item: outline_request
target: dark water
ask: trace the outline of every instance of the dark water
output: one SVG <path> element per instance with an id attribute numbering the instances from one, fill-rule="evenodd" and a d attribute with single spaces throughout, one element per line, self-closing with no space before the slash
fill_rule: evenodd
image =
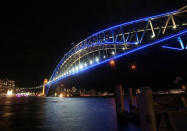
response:
<path id="1" fill-rule="evenodd" d="M 129 131 L 140 131 L 139 127 L 132 123 L 128 123 L 123 125 L 119 125 L 116 119 L 114 98 L 72 98 L 38 97 L 22 97 L 18 98 L 14 97 L 0 97 L 0 131 L 33 131 L 37 130 L 46 131 L 116 131 L 120 130 Z"/>

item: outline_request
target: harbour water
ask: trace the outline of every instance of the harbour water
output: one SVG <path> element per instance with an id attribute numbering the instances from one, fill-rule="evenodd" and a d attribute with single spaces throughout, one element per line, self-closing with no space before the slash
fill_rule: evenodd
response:
<path id="1" fill-rule="evenodd" d="M 135 124 L 130 122 L 123 124 L 118 124 L 115 111 L 115 102 L 114 98 L 106 98 L 90 97 L 70 98 L 48 97 L 0 97 L 0 131 L 140 131 L 140 127 Z"/>

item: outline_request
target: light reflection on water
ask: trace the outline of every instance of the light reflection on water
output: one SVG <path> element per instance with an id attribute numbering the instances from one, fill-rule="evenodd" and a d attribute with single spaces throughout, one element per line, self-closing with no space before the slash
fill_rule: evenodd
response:
<path id="1" fill-rule="evenodd" d="M 56 131 L 104 131 L 115 131 L 120 130 L 137 131 L 141 130 L 136 125 L 132 123 L 128 123 L 124 125 L 119 126 L 117 122 L 115 111 L 115 104 L 113 98 L 70 98 L 40 97 L 32 97 L 10 98 L 2 97 L 0 100 L 0 131 L 6 130 L 11 131 L 17 130 L 15 131 L 27 130 Z"/>

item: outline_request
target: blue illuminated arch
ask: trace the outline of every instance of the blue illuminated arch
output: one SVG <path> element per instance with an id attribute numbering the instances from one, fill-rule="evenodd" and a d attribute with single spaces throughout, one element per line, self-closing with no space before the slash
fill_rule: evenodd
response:
<path id="1" fill-rule="evenodd" d="M 187 34 L 187 29 L 186 31 L 187 24 L 185 20 L 178 23 L 175 21 L 175 17 L 179 14 L 182 15 L 187 12 L 187 11 L 183 11 L 187 8 L 182 8 L 182 9 L 149 17 L 144 18 L 124 23 L 108 28 L 91 35 L 73 47 L 61 60 L 58 64 L 53 73 L 49 81 L 46 85 L 48 87 L 68 77 L 72 76 L 76 74 L 90 69 L 107 62 L 113 59 L 117 59 L 121 57 L 135 52 L 140 50 L 157 44 L 161 44 L 172 39 L 177 39 L 180 45 L 180 48 L 170 47 L 166 45 L 162 45 L 163 48 L 175 50 L 180 51 L 187 49 L 184 44 L 182 38 L 186 38 Z M 99 52 L 103 50 L 108 50 L 106 49 L 112 50 L 110 49 L 115 49 L 115 56 L 109 57 L 100 61 L 84 67 L 83 69 L 78 70 L 74 72 L 71 71 L 74 65 L 80 66 L 80 60 L 90 53 Z M 122 50 L 125 46 L 125 50 L 121 53 L 116 55 L 116 50 Z M 163 24 L 158 25 L 157 22 Z M 139 28 L 131 28 L 131 26 Z M 95 48 L 99 48 L 96 50 L 95 52 Z M 79 63 L 77 62 L 79 59 Z M 180 31 L 179 29 L 180 26 Z"/>

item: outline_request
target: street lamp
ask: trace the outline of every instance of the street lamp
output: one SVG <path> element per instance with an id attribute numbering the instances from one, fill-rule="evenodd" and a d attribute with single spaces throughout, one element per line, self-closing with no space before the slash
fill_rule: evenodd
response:
<path id="1" fill-rule="evenodd" d="M 114 60 L 110 60 L 110 62 L 109 63 L 112 68 L 116 67 L 115 66 L 115 61 Z"/>
<path id="2" fill-rule="evenodd" d="M 130 68 L 132 68 L 130 69 L 134 71 L 136 69 L 136 65 L 134 64 L 132 64 Z"/>

